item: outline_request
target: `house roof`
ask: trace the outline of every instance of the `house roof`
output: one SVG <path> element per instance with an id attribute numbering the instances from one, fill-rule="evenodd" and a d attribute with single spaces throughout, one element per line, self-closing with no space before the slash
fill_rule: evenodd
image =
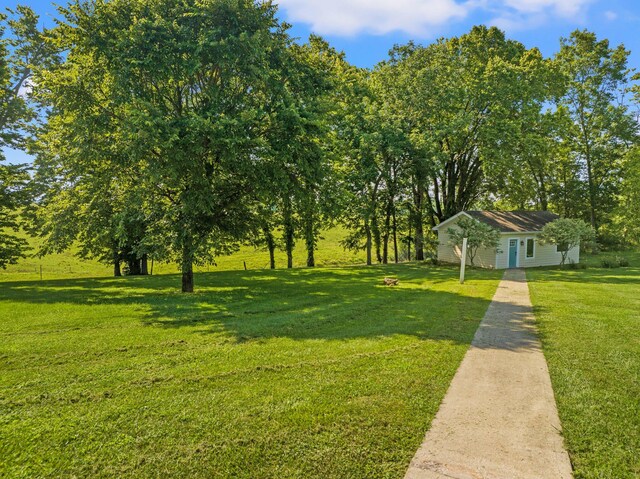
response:
<path id="1" fill-rule="evenodd" d="M 541 231 L 545 225 L 559 218 L 556 214 L 546 211 L 512 211 L 508 212 L 500 211 L 464 211 L 437 226 L 434 230 L 438 229 L 446 223 L 461 215 L 465 215 L 487 224 L 503 233 L 515 233 L 536 232 Z"/>

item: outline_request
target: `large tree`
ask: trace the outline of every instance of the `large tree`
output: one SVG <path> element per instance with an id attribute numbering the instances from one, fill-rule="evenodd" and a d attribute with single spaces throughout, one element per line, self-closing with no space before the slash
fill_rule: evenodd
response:
<path id="1" fill-rule="evenodd" d="M 384 205 L 382 215 L 384 219 L 383 250 L 383 262 L 386 263 L 388 238 L 391 230 L 396 260 L 398 256 L 398 210 L 397 205 L 402 198 L 409 198 L 404 204 L 408 207 L 409 227 L 413 232 L 416 260 L 424 260 L 424 231 L 425 211 L 431 207 L 427 203 L 429 199 L 428 183 L 431 169 L 430 157 L 420 141 L 415 141 L 415 136 L 417 123 L 407 107 L 410 102 L 407 91 L 398 87 L 398 78 L 406 78 L 408 59 L 417 52 L 415 45 L 411 43 L 405 46 L 396 46 L 391 51 L 389 60 L 378 65 L 372 76 L 372 84 L 377 103 L 376 112 L 377 133 L 375 136 L 377 153 L 380 158 L 383 186 Z M 430 226 L 436 226 L 432 221 Z"/>
<path id="2" fill-rule="evenodd" d="M 549 96 L 545 86 L 544 61 L 538 49 L 526 50 L 522 44 L 505 38 L 505 34 L 496 28 L 474 27 L 469 33 L 457 38 L 443 39 L 426 47 L 415 48 L 402 58 L 396 73 L 398 94 L 403 104 L 402 110 L 411 124 L 412 138 L 417 150 L 422 151 L 429 162 L 421 169 L 428 173 L 424 190 L 427 199 L 430 222 L 442 221 L 473 205 L 484 194 L 489 183 L 484 180 L 489 164 L 503 161 L 513 150 L 521 135 L 524 123 Z"/>
<path id="3" fill-rule="evenodd" d="M 54 48 L 46 41 L 47 31 L 39 28 L 37 15 L 29 7 L 19 6 L 14 10 L 8 10 L 8 15 L 0 12 L 0 268 L 10 263 L 14 263 L 25 254 L 28 242 L 15 234 L 20 225 L 19 218 L 20 210 L 28 203 L 30 195 L 25 191 L 29 176 L 26 165 L 7 165 L 2 149 L 6 147 L 24 149 L 28 131 L 33 121 L 37 118 L 38 107 L 31 96 L 33 69 L 53 64 L 57 59 Z"/>
<path id="4" fill-rule="evenodd" d="M 32 184 L 38 198 L 37 204 L 30 210 L 31 232 L 42 238 L 39 254 L 60 252 L 76 244 L 79 257 L 95 259 L 113 265 L 115 276 L 121 276 L 121 263 L 125 262 L 127 274 L 147 274 L 147 257 L 153 252 L 158 258 L 158 246 L 152 248 L 147 233 L 150 222 L 148 205 L 153 203 L 152 190 L 144 188 L 145 162 L 136 160 L 127 148 L 128 133 L 120 127 L 121 113 L 115 103 L 106 101 L 113 92 L 113 79 L 104 62 L 99 61 L 86 52 L 75 51 L 72 61 L 37 71 L 39 86 L 36 93 L 40 103 L 50 106 L 46 123 L 39 128 L 31 149 L 35 156 L 35 173 Z M 56 40 L 69 43 L 68 31 L 57 31 Z"/>
<path id="5" fill-rule="evenodd" d="M 193 292 L 193 264 L 209 257 L 213 248 L 224 249 L 232 242 L 241 239 L 253 224 L 252 212 L 257 190 L 269 187 L 262 172 L 270 153 L 266 132 L 274 125 L 272 115 L 284 94 L 281 79 L 290 40 L 275 14 L 275 7 L 269 3 L 259 4 L 249 0 L 213 0 L 202 2 L 174 2 L 170 0 L 131 2 L 117 0 L 103 3 L 74 3 L 62 11 L 65 20 L 58 30 L 60 42 L 67 50 L 65 65 L 46 77 L 56 111 L 65 114 L 68 122 L 86 122 L 86 112 L 97 112 L 114 120 L 112 138 L 121 154 L 105 156 L 102 160 L 115 169 L 133 169 L 138 173 L 136 187 L 144 190 L 154 200 L 148 202 L 157 232 L 150 232 L 181 265 L 183 292 Z"/>
<path id="6" fill-rule="evenodd" d="M 342 114 L 342 121 L 338 123 L 338 135 L 342 149 L 345 202 L 340 217 L 342 223 L 349 229 L 350 233 L 343 243 L 346 248 L 354 250 L 365 249 L 367 265 L 372 265 L 375 250 L 377 260 L 381 261 L 379 214 L 379 204 L 381 196 L 383 172 L 380 165 L 377 146 L 377 113 L 379 104 L 371 87 L 370 71 L 353 67 L 344 73 L 344 83 L 349 87 L 344 90 L 344 98 L 340 103 Z"/>
<path id="7" fill-rule="evenodd" d="M 282 80 L 287 92 L 281 104 L 275 108 L 274 127 L 269 134 L 269 141 L 273 148 L 272 153 L 276 160 L 272 173 L 272 183 L 279 191 L 272 191 L 279 198 L 282 211 L 284 238 L 288 259 L 288 266 L 292 268 L 294 239 L 297 231 L 304 239 L 307 255 L 307 267 L 315 267 L 315 253 L 320 227 L 334 217 L 333 204 L 335 154 L 333 137 L 331 133 L 341 72 L 347 66 L 344 57 L 328 45 L 322 38 L 312 35 L 306 44 L 292 44 L 288 50 L 289 61 L 284 71 Z"/>
<path id="8" fill-rule="evenodd" d="M 567 92 L 558 103 L 559 112 L 567 116 L 563 136 L 569 146 L 569 160 L 575 162 L 586 182 L 587 211 L 585 215 L 596 232 L 614 205 L 622 164 L 621 160 L 636 132 L 637 126 L 623 101 L 629 78 L 628 60 L 629 52 L 621 45 L 611 49 L 608 40 L 598 40 L 594 33 L 586 31 L 574 31 L 569 38 L 561 40 L 561 48 L 555 59 L 567 82 Z"/>

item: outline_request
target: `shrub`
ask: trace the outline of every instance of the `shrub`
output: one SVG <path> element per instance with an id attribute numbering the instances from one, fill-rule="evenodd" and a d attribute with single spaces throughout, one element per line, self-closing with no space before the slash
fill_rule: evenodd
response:
<path id="1" fill-rule="evenodd" d="M 628 259 L 624 257 L 617 256 L 613 258 L 604 258 L 601 262 L 601 268 L 609 268 L 628 267 L 630 264 Z"/>
<path id="2" fill-rule="evenodd" d="M 628 259 L 624 257 L 616 257 L 616 261 L 619 267 L 629 267 L 630 265 L 630 264 Z"/>

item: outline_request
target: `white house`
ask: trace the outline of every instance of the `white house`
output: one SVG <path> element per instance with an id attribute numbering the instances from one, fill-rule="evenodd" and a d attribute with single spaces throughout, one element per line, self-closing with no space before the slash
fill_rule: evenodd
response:
<path id="1" fill-rule="evenodd" d="M 457 222 L 464 216 L 487 224 L 501 233 L 501 240 L 498 249 L 479 248 L 475 259 L 475 265 L 480 267 L 500 269 L 533 267 L 559 265 L 561 261 L 560 246 L 549 244 L 541 244 L 539 238 L 542 228 L 547 224 L 559 218 L 556 214 L 544 211 L 514 211 L 510 212 L 490 211 L 463 211 L 432 229 L 438 234 L 438 260 L 447 263 L 460 263 L 461 252 L 459 247 L 451 245 L 447 229 L 456 227 Z M 570 249 L 566 259 L 567 263 L 578 263 L 580 258 L 580 247 Z M 467 264 L 471 263 L 467 255 Z"/>

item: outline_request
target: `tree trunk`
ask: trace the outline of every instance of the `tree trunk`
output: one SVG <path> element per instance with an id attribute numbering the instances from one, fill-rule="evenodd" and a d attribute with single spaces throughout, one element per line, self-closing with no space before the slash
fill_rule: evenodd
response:
<path id="1" fill-rule="evenodd" d="M 309 211 L 305 220 L 305 238 L 307 253 L 307 267 L 315 267 L 315 259 L 314 255 L 315 245 L 315 238 L 314 223 L 313 214 Z"/>
<path id="2" fill-rule="evenodd" d="M 417 185 L 414 189 L 414 212 L 413 216 L 415 233 L 414 240 L 415 257 L 417 261 L 424 261 L 424 238 L 423 215 L 423 201 L 424 197 L 422 185 Z"/>
<path id="3" fill-rule="evenodd" d="M 270 269 L 276 269 L 275 256 L 275 248 L 276 250 L 275 240 L 273 234 L 268 226 L 263 226 L 263 232 L 269 253 L 270 261 Z"/>
<path id="4" fill-rule="evenodd" d="M 378 219 L 375 213 L 372 219 L 372 226 L 373 240 L 375 248 L 376 254 L 376 258 L 378 263 L 382 263 L 381 244 L 381 236 L 380 229 L 378 225 Z"/>
<path id="5" fill-rule="evenodd" d="M 596 189 L 593 178 L 593 174 L 591 160 L 588 154 L 586 159 L 587 165 L 588 181 L 589 193 L 589 198 L 590 220 L 591 225 L 597 236 L 598 228 L 596 213 L 597 202 L 596 195 L 597 194 Z"/>
<path id="6" fill-rule="evenodd" d="M 382 264 L 388 264 L 388 248 L 389 236 L 390 235 L 387 234 L 383 235 L 383 243 L 382 260 Z"/>
<path id="7" fill-rule="evenodd" d="M 148 257 L 146 254 L 142 256 L 141 263 L 141 267 L 140 269 L 141 275 L 149 275 L 148 262 Z"/>
<path id="8" fill-rule="evenodd" d="M 192 240 L 191 235 L 185 232 L 185 236 L 183 239 L 181 264 L 182 280 L 182 293 L 193 293 L 194 291 L 193 263 Z"/>
<path id="9" fill-rule="evenodd" d="M 182 274 L 182 293 L 194 293 L 194 281 L 192 264 L 187 265 L 183 263 Z"/>
<path id="10" fill-rule="evenodd" d="M 388 264 L 389 248 L 389 241 L 391 230 L 391 212 L 388 203 L 387 205 L 385 219 L 383 239 L 383 264 Z"/>
<path id="11" fill-rule="evenodd" d="M 285 199 L 283 212 L 285 249 L 286 249 L 287 259 L 287 268 L 293 268 L 293 249 L 295 245 L 294 234 L 295 234 L 292 215 L 290 199 Z"/>
<path id="12" fill-rule="evenodd" d="M 424 261 L 424 232 L 422 219 L 422 214 L 417 211 L 414 218 L 415 222 L 414 226 L 415 230 L 414 243 L 415 257 L 416 261 Z"/>
<path id="13" fill-rule="evenodd" d="M 126 258 L 128 270 L 128 275 L 135 276 L 141 275 L 141 263 L 134 253 L 129 253 Z"/>
<path id="14" fill-rule="evenodd" d="M 116 252 L 114 252 L 113 256 L 114 276 L 115 277 L 121 277 L 122 275 L 120 263 L 120 255 Z"/>
<path id="15" fill-rule="evenodd" d="M 380 245 L 380 233 L 377 214 L 377 205 L 378 191 L 382 177 L 378 175 L 370 195 L 369 212 L 370 225 L 369 223 L 370 233 L 373 238 L 373 245 L 375 248 L 377 262 L 381 263 L 382 261 Z"/>
<path id="16" fill-rule="evenodd" d="M 540 172 L 533 174 L 535 181 L 536 179 L 539 206 L 542 211 L 548 211 L 548 194 L 547 189 L 544 172 Z"/>
<path id="17" fill-rule="evenodd" d="M 547 191 L 542 191 L 540 197 L 540 206 L 542 211 L 548 211 L 548 196 L 546 192 Z"/>
<path id="18" fill-rule="evenodd" d="M 397 230 L 397 223 L 396 210 L 395 205 L 392 208 L 392 232 L 393 236 L 394 256 L 394 261 L 397 265 L 399 261 L 398 247 Z"/>
<path id="19" fill-rule="evenodd" d="M 372 265 L 372 240 L 371 229 L 369 225 L 369 221 L 365 219 L 366 248 L 366 256 L 367 264 L 368 266 Z"/>

